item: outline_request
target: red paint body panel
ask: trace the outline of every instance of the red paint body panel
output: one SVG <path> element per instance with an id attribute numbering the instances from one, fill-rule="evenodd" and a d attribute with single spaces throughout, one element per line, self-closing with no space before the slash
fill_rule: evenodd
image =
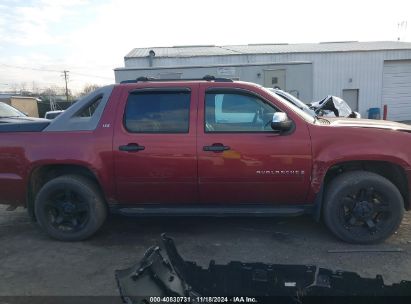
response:
<path id="1" fill-rule="evenodd" d="M 129 89 L 146 88 L 145 83 L 123 88 L 123 97 L 118 103 L 117 119 L 115 123 L 114 148 L 113 152 L 115 163 L 115 182 L 117 193 L 117 200 L 123 204 L 154 203 L 196 203 L 198 199 L 197 172 L 196 142 L 198 83 L 187 84 L 180 83 L 169 86 L 175 88 L 189 88 L 191 92 L 189 123 L 189 132 L 181 134 L 154 134 L 130 133 L 123 127 L 123 116 Z M 119 151 L 118 146 L 136 143 L 146 148 L 138 152 L 129 152 Z M 156 87 L 155 83 L 150 87 Z M 168 84 L 162 84 L 162 88 Z"/>
<path id="2" fill-rule="evenodd" d="M 360 160 L 372 160 L 389 162 L 401 166 L 406 172 L 411 169 L 411 133 L 373 128 L 338 127 L 323 125 L 314 125 L 310 124 L 309 128 L 312 140 L 313 154 L 313 169 L 311 190 L 309 195 L 309 199 L 314 197 L 319 190 L 324 176 L 328 169 L 335 164 L 344 162 Z"/>
<path id="3" fill-rule="evenodd" d="M 256 203 L 287 204 L 304 203 L 309 186 L 312 162 L 311 157 L 311 143 L 306 122 L 300 119 L 295 119 L 295 131 L 288 135 L 280 135 L 272 132 L 250 133 L 205 133 L 204 128 L 204 109 L 205 91 L 210 86 L 209 82 L 201 85 L 198 116 L 198 143 L 197 147 L 199 174 L 199 188 L 201 202 L 209 204 L 222 203 L 236 204 L 241 203 Z M 207 146 L 217 143 L 230 147 L 230 150 L 219 153 L 207 151 L 203 151 L 203 146 Z M 245 89 L 254 93 L 261 95 L 261 90 L 237 83 L 225 83 L 217 85 L 226 88 L 234 87 Z M 286 172 L 303 171 L 303 174 L 281 174 L 281 171 Z M 257 171 L 269 171 L 269 174 L 257 174 Z M 269 96 L 262 96 L 269 101 Z"/>
<path id="4" fill-rule="evenodd" d="M 97 128 L 93 131 L 13 133 L 0 133 L 0 204 L 25 205 L 30 176 L 34 169 L 45 165 L 60 164 L 72 164 L 87 167 L 94 173 L 109 204 L 172 203 L 224 204 L 259 203 L 284 204 L 313 203 L 327 170 L 334 164 L 354 160 L 378 160 L 397 164 L 405 170 L 411 189 L 411 134 L 407 132 L 367 128 L 312 124 L 300 117 L 291 106 L 281 102 L 256 85 L 239 82 L 143 82 L 115 86 Z M 259 95 L 287 114 L 295 122 L 295 130 L 286 136 L 273 133 L 204 133 L 204 95 L 207 88 L 212 86 L 242 88 Z M 133 89 L 149 87 L 183 87 L 191 89 L 190 129 L 188 134 L 138 134 L 128 133 L 123 126 L 123 115 L 128 92 Z M 144 151 L 132 153 L 118 151 L 118 147 L 130 143 L 137 143 L 146 147 Z M 220 153 L 203 151 L 203 146 L 219 143 L 230 146 L 230 150 Z M 275 174 L 275 171 L 304 171 L 304 174 Z M 257 171 L 270 171 L 270 174 L 257 174 Z"/>
<path id="5" fill-rule="evenodd" d="M 34 169 L 47 165 L 60 164 L 85 166 L 94 173 L 108 202 L 115 201 L 115 195 L 113 181 L 113 161 L 112 146 L 113 128 L 101 128 L 102 124 L 114 122 L 114 116 L 119 90 L 115 88 L 101 118 L 99 126 L 93 131 L 59 132 L 44 132 L 26 133 L 22 132 L 10 133 L 0 133 L 0 202 L 5 204 L 26 205 L 27 194 L 30 176 Z M 9 174 L 18 175 L 18 179 L 8 179 Z"/>

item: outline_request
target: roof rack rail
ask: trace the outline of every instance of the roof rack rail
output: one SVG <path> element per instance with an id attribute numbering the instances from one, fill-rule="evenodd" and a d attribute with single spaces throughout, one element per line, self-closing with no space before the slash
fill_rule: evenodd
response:
<path id="1" fill-rule="evenodd" d="M 119 83 L 121 84 L 134 83 L 138 82 L 135 80 L 124 80 Z"/>
<path id="2" fill-rule="evenodd" d="M 228 78 L 218 78 L 214 76 L 210 75 L 205 75 L 205 76 L 201 78 L 175 79 L 159 79 L 151 77 L 141 76 L 137 78 L 134 80 L 126 80 L 119 82 L 122 84 L 129 83 L 148 82 L 146 81 L 154 82 L 158 82 L 179 81 L 197 81 L 202 80 L 206 81 L 223 82 L 233 82 L 233 80 Z"/>

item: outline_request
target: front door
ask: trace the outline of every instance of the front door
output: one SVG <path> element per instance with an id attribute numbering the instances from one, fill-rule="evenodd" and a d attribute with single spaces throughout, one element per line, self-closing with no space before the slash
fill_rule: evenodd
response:
<path id="1" fill-rule="evenodd" d="M 287 204 L 304 203 L 310 182 L 311 166 L 311 147 L 309 134 L 305 122 L 295 120 L 296 126 L 294 131 L 289 134 L 280 135 L 272 130 L 270 124 L 274 112 L 279 110 L 273 104 L 249 91 L 226 88 L 216 88 L 208 89 L 205 85 L 200 87 L 199 110 L 198 139 L 197 151 L 198 155 L 199 185 L 200 201 L 205 204 L 243 204 L 254 203 L 277 204 Z"/>
<path id="2" fill-rule="evenodd" d="M 194 203 L 198 201 L 196 143 L 196 125 L 198 84 L 185 85 L 181 87 L 159 88 L 138 89 L 125 93 L 127 96 L 119 107 L 119 114 L 116 121 L 116 129 L 113 145 L 114 150 L 117 200 L 123 204 L 184 203 Z"/>

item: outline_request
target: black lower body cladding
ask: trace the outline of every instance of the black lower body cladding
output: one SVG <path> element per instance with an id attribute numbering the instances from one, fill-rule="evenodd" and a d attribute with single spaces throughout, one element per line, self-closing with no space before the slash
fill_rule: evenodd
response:
<path id="1" fill-rule="evenodd" d="M 310 265 L 288 265 L 255 263 L 231 262 L 225 265 L 219 265 L 211 261 L 208 268 L 202 268 L 194 262 L 185 261 L 179 254 L 172 239 L 164 235 L 162 237 L 163 248 L 156 246 L 150 248 L 146 253 L 141 261 L 128 269 L 116 271 L 116 278 L 122 299 L 126 303 L 153 303 L 152 299 L 168 299 L 168 297 L 183 297 L 185 302 L 197 303 L 199 299 L 210 297 L 222 298 L 222 302 L 226 301 L 223 297 L 258 297 L 258 303 L 277 303 L 279 297 L 289 303 L 304 303 L 311 296 L 411 296 L 411 281 L 402 281 L 398 284 L 385 285 L 381 275 L 374 278 L 362 278 L 357 273 L 339 271 L 335 272 L 331 270 Z M 374 303 L 377 298 L 373 298 Z"/>

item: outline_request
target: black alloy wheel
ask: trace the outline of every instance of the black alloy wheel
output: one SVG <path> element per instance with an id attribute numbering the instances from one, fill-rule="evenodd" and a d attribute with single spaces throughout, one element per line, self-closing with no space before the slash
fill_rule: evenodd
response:
<path id="1" fill-rule="evenodd" d="M 45 206 L 49 221 L 51 226 L 62 231 L 70 232 L 76 232 L 82 229 L 87 223 L 90 217 L 90 209 L 84 198 L 81 194 L 68 188 L 61 191 L 57 189 L 55 192 L 50 195 L 50 199 L 45 204 Z"/>
<path id="2" fill-rule="evenodd" d="M 398 188 L 389 180 L 382 176 L 372 172 L 364 171 L 350 171 L 341 174 L 334 178 L 327 186 L 323 209 L 324 220 L 329 229 L 338 237 L 347 242 L 361 244 L 368 244 L 380 242 L 391 236 L 399 227 L 403 217 L 404 211 L 404 200 Z"/>
<path id="3" fill-rule="evenodd" d="M 372 187 L 368 187 L 357 190 L 342 198 L 342 202 L 341 206 L 339 219 L 347 230 L 356 230 L 356 234 L 373 234 L 384 228 L 387 224 L 391 216 L 391 212 L 387 200 L 382 193 L 380 193 Z"/>
<path id="4" fill-rule="evenodd" d="M 107 207 L 105 201 L 99 188 L 95 182 L 89 178 L 77 175 L 64 175 L 55 178 L 47 182 L 40 190 L 36 197 L 34 207 L 35 215 L 40 226 L 47 234 L 53 238 L 64 241 L 79 241 L 84 240 L 92 236 L 102 225 L 107 215 Z"/>

